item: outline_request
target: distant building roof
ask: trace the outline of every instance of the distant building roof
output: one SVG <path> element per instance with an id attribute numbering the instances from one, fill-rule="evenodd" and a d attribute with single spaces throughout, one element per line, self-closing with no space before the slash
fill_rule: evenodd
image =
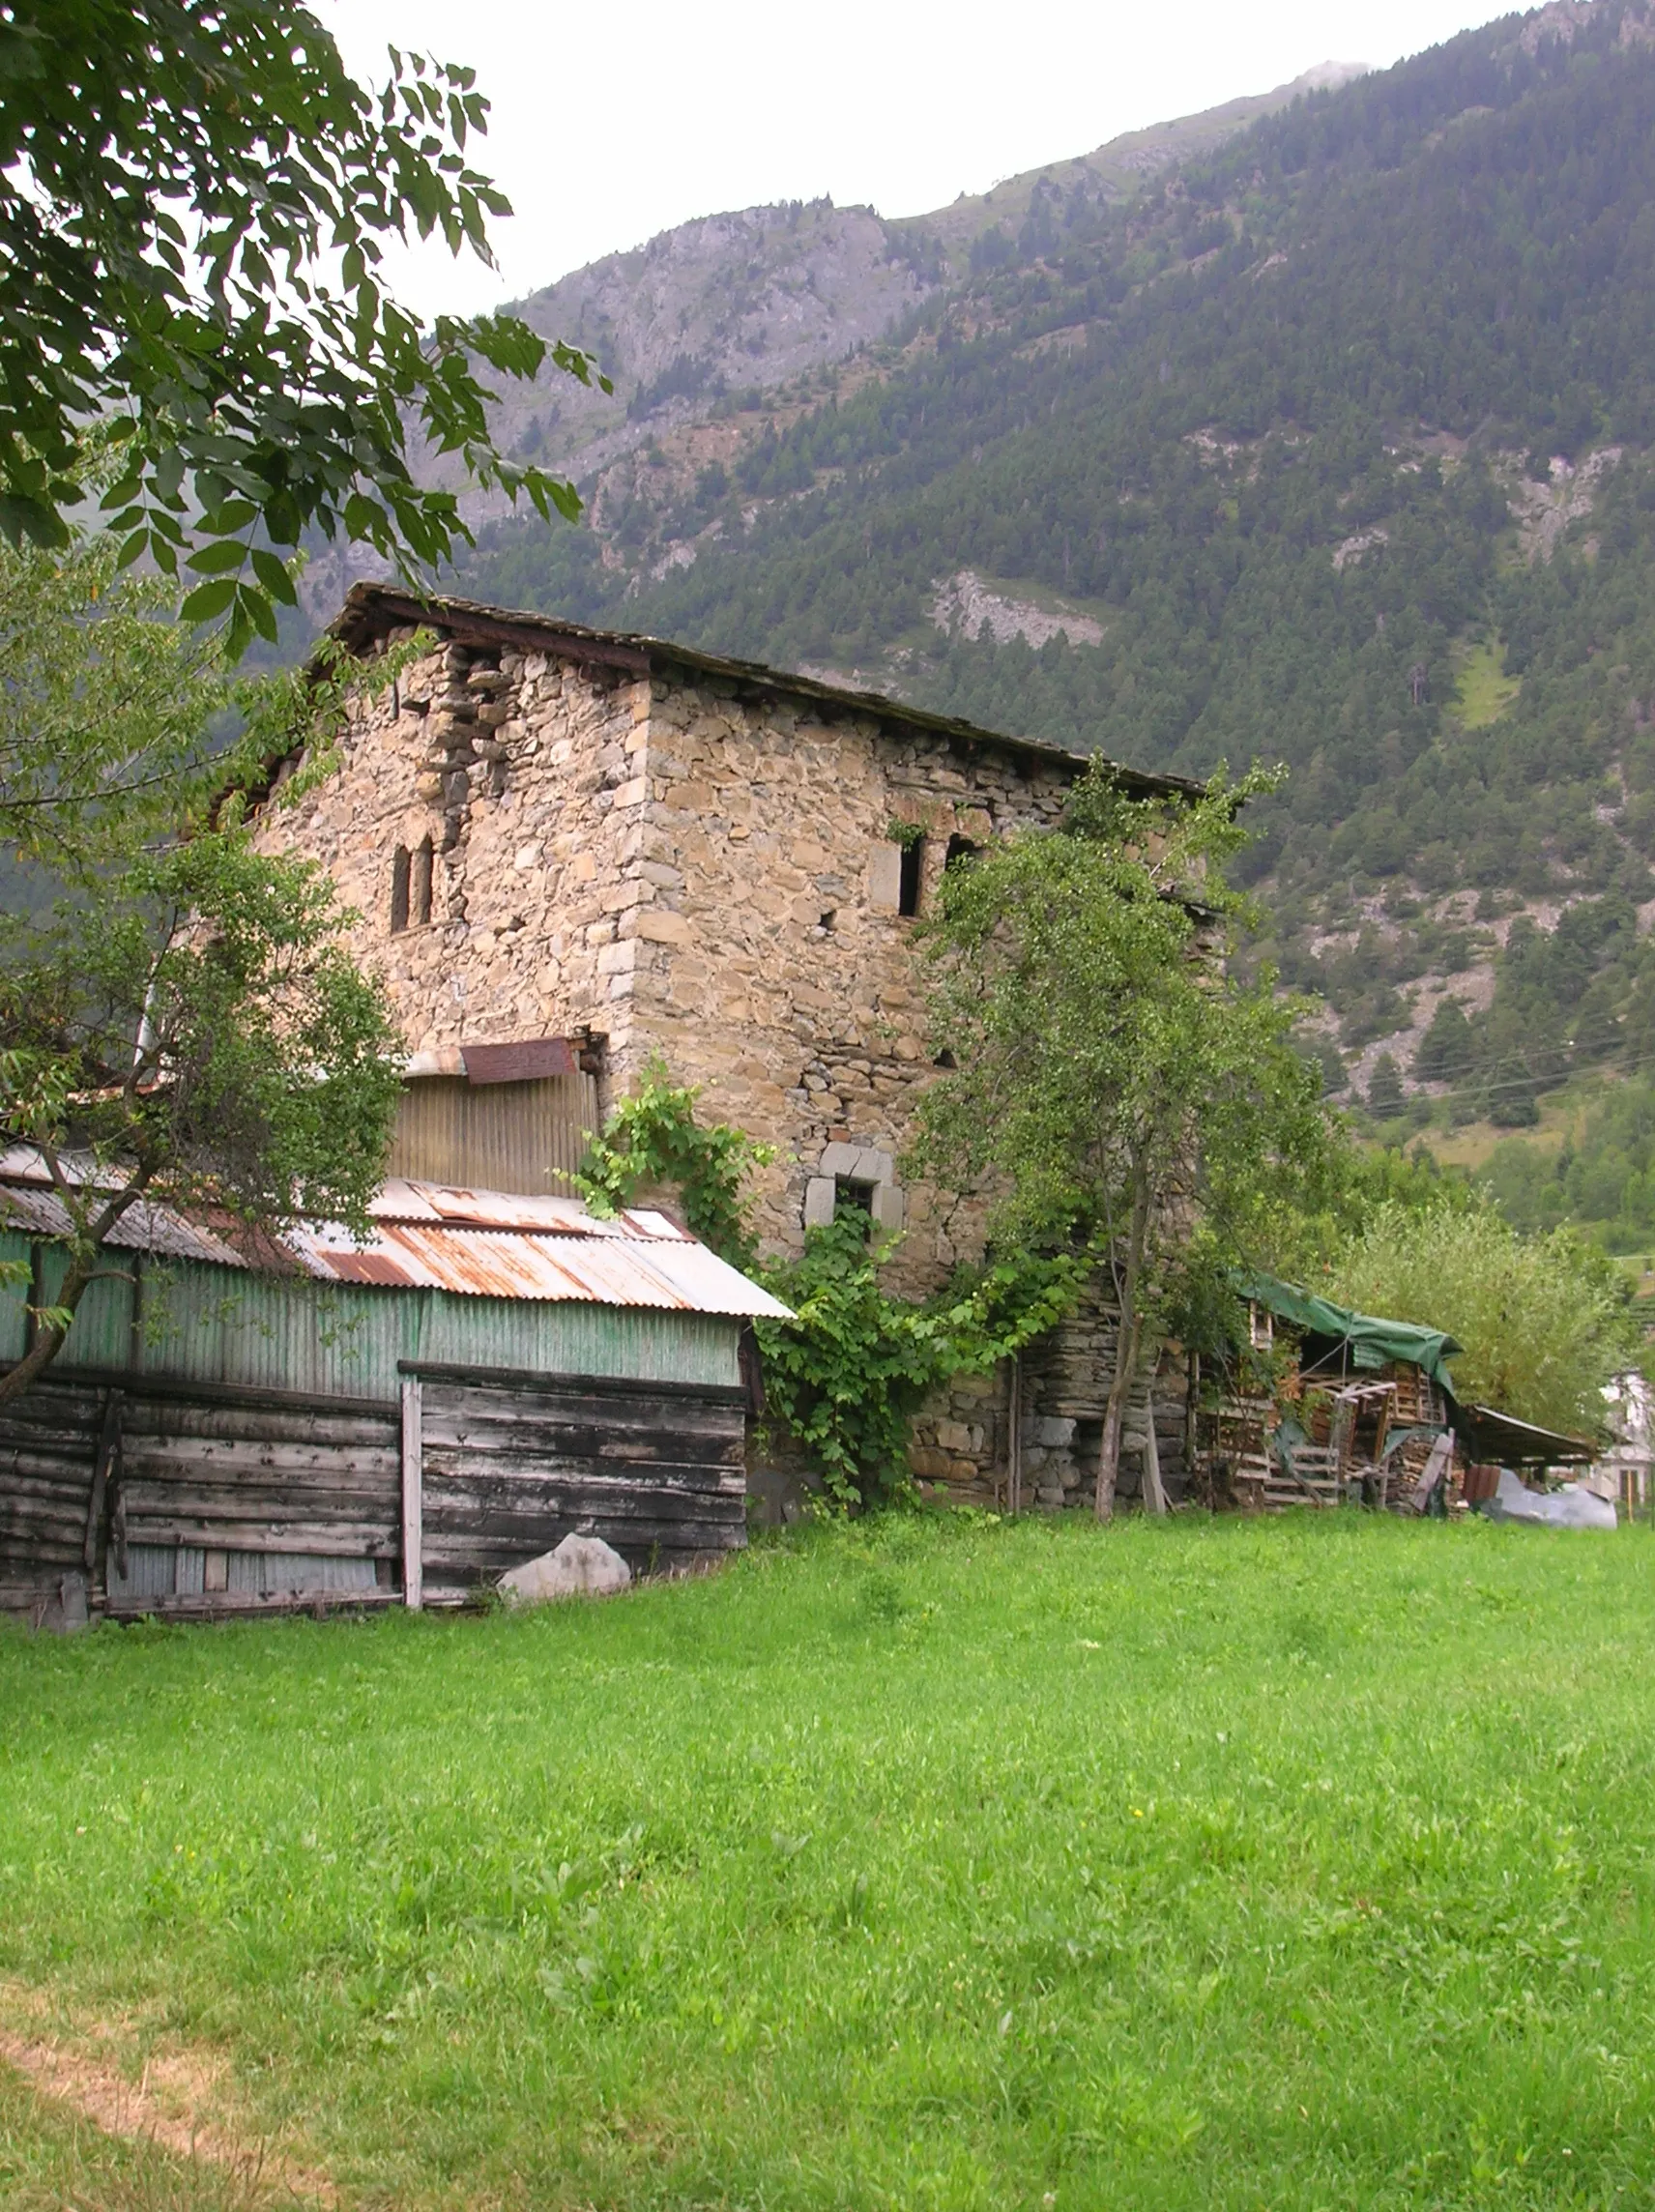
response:
<path id="1" fill-rule="evenodd" d="M 634 1208 L 601 1219 L 574 1200 L 501 1193 L 392 1179 L 372 1205 L 374 1231 L 362 1242 L 338 1225 L 304 1225 L 286 1232 L 276 1249 L 296 1269 L 316 1278 L 395 1289 L 437 1289 L 460 1295 L 655 1308 L 742 1318 L 790 1318 L 786 1307 L 659 1212 Z M 140 1201 L 122 1219 L 109 1241 L 121 1248 L 247 1270 L 253 1264 L 223 1237 L 165 1206 Z M 0 1228 L 58 1241 L 70 1234 L 70 1217 L 38 1152 L 15 1147 L 0 1156 Z"/>
<path id="2" fill-rule="evenodd" d="M 504 646 L 613 668 L 634 678 L 666 669 L 686 670 L 845 713 L 855 712 L 892 726 L 945 737 L 972 745 L 984 745 L 1066 767 L 1084 770 L 1094 756 L 1043 741 L 1008 735 L 906 704 L 881 693 L 846 687 L 635 633 L 599 630 L 526 611 L 503 609 L 448 597 L 417 595 L 397 586 L 361 582 L 352 587 L 331 631 L 355 652 L 400 626 L 420 624 L 479 644 Z M 1191 778 L 1150 773 L 1108 762 L 1118 787 L 1135 797 L 1196 797 L 1205 786 Z"/>

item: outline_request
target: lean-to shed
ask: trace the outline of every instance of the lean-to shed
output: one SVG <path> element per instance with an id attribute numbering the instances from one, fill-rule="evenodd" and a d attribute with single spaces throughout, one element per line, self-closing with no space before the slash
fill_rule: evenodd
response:
<path id="1" fill-rule="evenodd" d="M 208 1616 L 320 1603 L 447 1603 L 576 1532 L 603 1537 L 638 1571 L 686 1566 L 740 1546 L 745 1532 L 743 1328 L 786 1309 L 658 1212 L 637 1209 L 600 1220 L 571 1200 L 509 1195 L 395 1179 L 379 1196 L 367 1244 L 327 1228 L 292 1233 L 270 1266 L 255 1267 L 219 1234 L 160 1207 L 137 1206 L 123 1219 L 109 1275 L 88 1291 L 63 1352 L 41 1383 L 0 1412 L 0 1609 L 66 1624 L 95 1614 Z M 25 1352 L 29 1307 L 49 1304 L 63 1271 L 65 1216 L 38 1160 L 17 1150 L 0 1158 L 0 1258 L 27 1262 L 31 1288 L 0 1298 L 0 1363 Z"/>

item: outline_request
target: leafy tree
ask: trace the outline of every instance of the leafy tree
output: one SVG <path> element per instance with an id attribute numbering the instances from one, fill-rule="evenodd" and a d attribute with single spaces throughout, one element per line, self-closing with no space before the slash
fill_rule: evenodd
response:
<path id="1" fill-rule="evenodd" d="M 1120 1322 L 1097 1467 L 1097 1513 L 1112 1514 L 1126 1405 L 1146 1343 L 1164 1327 L 1190 1266 L 1192 1212 L 1200 1216 L 1208 1260 L 1238 1251 L 1288 1172 L 1301 1176 L 1320 1162 L 1324 1143 L 1319 1074 L 1292 1049 L 1295 1008 L 1275 999 L 1268 973 L 1245 986 L 1221 970 L 1241 904 L 1218 878 L 1219 864 L 1242 843 L 1234 802 L 1269 781 L 1255 776 L 1233 792 L 1216 782 L 1198 802 L 1175 809 L 1123 798 L 1106 772 L 1096 768 L 1076 787 L 1062 827 L 1020 835 L 946 872 L 937 917 L 926 931 L 934 1033 L 959 1062 L 924 1093 L 919 1157 L 951 1187 L 985 1186 L 997 1250 L 1068 1251 L 1095 1241 L 1107 1252 Z"/>
<path id="2" fill-rule="evenodd" d="M 1410 1209 L 1391 1203 L 1379 1208 L 1363 1231 L 1334 1262 L 1329 1286 L 1334 1295 L 1358 1309 L 1448 1330 L 1466 1349 L 1453 1361 L 1456 1388 L 1469 1402 L 1489 1404 L 1519 1418 L 1575 1433 L 1598 1434 L 1604 1421 L 1603 1385 L 1614 1373 L 1638 1362 L 1642 1347 L 1642 1327 L 1632 1307 L 1630 1286 L 1611 1262 L 1566 1228 L 1536 1237 L 1524 1237 L 1487 1204 Z"/>
<path id="3" fill-rule="evenodd" d="M 318 742 L 313 774 L 324 772 L 349 690 L 389 682 L 384 667 L 368 669 L 325 642 L 308 671 L 285 669 L 237 677 L 228 665 L 223 635 L 182 626 L 175 619 L 176 590 L 163 578 L 120 569 L 118 541 L 107 533 L 74 533 L 62 550 L 0 543 L 0 842 L 23 859 L 72 881 L 107 867 L 154 835 L 176 831 L 271 756 L 289 750 L 294 729 L 305 726 Z"/>
<path id="4" fill-rule="evenodd" d="M 311 525 L 429 568 L 470 536 L 452 493 L 418 486 L 407 465 L 408 435 L 459 459 L 470 480 L 527 497 L 543 518 L 579 511 L 573 487 L 495 450 L 476 364 L 531 378 L 548 354 L 544 339 L 514 316 L 441 317 L 427 330 L 384 288 L 385 247 L 413 233 L 489 259 L 485 220 L 509 205 L 467 157 L 488 115 L 470 70 L 391 52 L 391 79 L 377 92 L 353 80 L 322 22 L 296 0 L 13 0 L 0 34 L 0 532 L 61 546 L 85 489 L 88 424 L 108 423 L 119 436 L 123 463 L 102 500 L 126 553 L 192 578 L 187 619 L 227 618 L 232 651 L 276 631 L 275 603 L 293 601 L 292 583 L 271 546 L 293 546 Z M 555 366 L 590 381 L 590 357 L 561 342 L 550 349 Z"/>
<path id="5" fill-rule="evenodd" d="M 256 856 L 243 831 L 209 832 L 137 862 L 20 935 L 0 976 L 0 1140 L 37 1147 L 68 1220 L 68 1269 L 55 1305 L 36 1314 L 33 1347 L 0 1381 L 0 1404 L 23 1393 L 60 1352 L 75 1310 L 123 1217 L 143 1201 L 159 1201 L 269 1233 L 303 1217 L 338 1220 L 361 1229 L 382 1178 L 400 1088 L 395 1033 L 377 988 L 355 969 L 337 940 L 345 917 L 325 879 L 312 865 Z"/>
<path id="6" fill-rule="evenodd" d="M 1455 1081 L 1463 1079 L 1473 1065 L 1473 1035 L 1463 1005 L 1456 1000 L 1446 997 L 1439 1001 L 1415 1054 L 1413 1067 L 1416 1078 L 1429 1081 Z"/>

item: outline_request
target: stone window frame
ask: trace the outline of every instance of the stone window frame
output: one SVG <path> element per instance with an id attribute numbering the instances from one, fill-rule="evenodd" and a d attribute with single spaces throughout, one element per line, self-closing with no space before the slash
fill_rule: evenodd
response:
<path id="1" fill-rule="evenodd" d="M 435 848 L 432 836 L 428 831 L 419 846 L 412 848 L 399 843 L 393 853 L 389 933 L 395 936 L 429 925 L 432 919 L 435 862 Z"/>
<path id="2" fill-rule="evenodd" d="M 843 1185 L 868 1189 L 870 1223 L 887 1233 L 899 1232 L 904 1226 L 906 1208 L 904 1190 L 896 1179 L 894 1155 L 890 1150 L 875 1142 L 857 1143 L 835 1141 L 826 1147 L 816 1167 L 806 1181 L 803 1205 L 803 1227 L 823 1226 L 832 1220 Z"/>

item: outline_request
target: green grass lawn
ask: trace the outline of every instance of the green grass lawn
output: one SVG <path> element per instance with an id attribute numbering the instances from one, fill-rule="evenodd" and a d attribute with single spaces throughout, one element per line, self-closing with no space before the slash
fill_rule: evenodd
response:
<path id="1" fill-rule="evenodd" d="M 67 1643 L 0 1636 L 0 1974 L 225 2057 L 259 2122 L 334 2172 L 352 2204 L 766 2208 L 1607 2206 L 1655 2198 L 1655 1541 L 1339 1516 L 1094 1528 L 908 1518 L 756 1551 L 718 1578 L 537 1615 L 98 1632 Z M 0 2202 L 125 2202 L 48 2191 L 71 2151 L 49 2134 L 0 2156 Z M 9 2089 L 0 2141 L 29 2136 Z"/>

